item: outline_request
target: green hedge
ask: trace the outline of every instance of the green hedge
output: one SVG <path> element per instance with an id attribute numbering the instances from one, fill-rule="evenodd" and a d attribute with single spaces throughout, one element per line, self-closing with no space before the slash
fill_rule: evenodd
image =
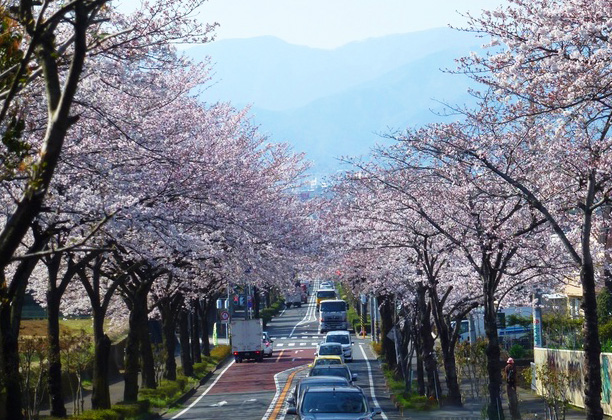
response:
<path id="1" fill-rule="evenodd" d="M 284 299 L 279 299 L 279 300 L 271 304 L 270 307 L 260 310 L 260 317 L 262 321 L 264 328 L 265 328 L 272 318 L 280 312 L 284 306 Z"/>
<path id="2" fill-rule="evenodd" d="M 145 400 L 134 403 L 121 403 L 114 405 L 109 409 L 99 410 L 90 410 L 78 415 L 70 417 L 71 420 L 129 420 L 141 418 L 145 415 L 150 412 L 150 405 L 149 401 Z"/>

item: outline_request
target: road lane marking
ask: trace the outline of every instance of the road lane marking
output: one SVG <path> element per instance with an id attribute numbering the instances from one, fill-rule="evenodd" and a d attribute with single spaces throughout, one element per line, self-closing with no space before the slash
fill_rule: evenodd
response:
<path id="1" fill-rule="evenodd" d="M 283 349 L 279 354 L 275 361 L 275 363 L 277 363 L 282 355 L 284 351 Z"/>
<path id="2" fill-rule="evenodd" d="M 376 407 L 381 409 L 381 417 L 386 420 L 388 420 L 388 418 L 382 410 L 377 400 L 375 394 L 373 378 L 372 372 L 369 360 L 363 348 L 363 344 L 359 344 L 360 349 L 363 356 L 365 360 L 369 378 L 370 392 L 372 400 Z"/>
<path id="3" fill-rule="evenodd" d="M 291 347 L 296 345 L 296 343 L 290 343 L 287 345 Z"/>
<path id="4" fill-rule="evenodd" d="M 296 368 L 293 372 L 290 373 L 284 386 L 282 391 L 278 394 L 278 385 L 277 388 L 277 392 L 268 409 L 262 420 L 276 420 L 285 402 L 285 398 L 292 384 L 294 378 L 297 373 L 307 368 L 307 365 Z M 280 372 L 275 375 L 275 382 L 277 382 L 277 375 L 278 375 L 284 372 Z M 272 413 L 269 412 L 272 407 Z"/>
<path id="5" fill-rule="evenodd" d="M 304 324 L 314 321 L 316 321 L 315 311 L 316 301 L 316 294 L 310 298 L 308 308 L 305 315 L 302 320 L 297 323 L 293 328 L 289 336 L 291 338 L 293 335 L 297 327 Z"/>
<path id="6" fill-rule="evenodd" d="M 184 414 L 196 405 L 216 384 L 223 375 L 235 362 L 235 360 L 232 360 L 227 367 L 226 366 L 223 370 L 217 377 L 213 382 L 195 401 L 186 408 L 177 414 L 173 417 L 170 419 L 173 420 L 179 418 L 180 416 Z"/>

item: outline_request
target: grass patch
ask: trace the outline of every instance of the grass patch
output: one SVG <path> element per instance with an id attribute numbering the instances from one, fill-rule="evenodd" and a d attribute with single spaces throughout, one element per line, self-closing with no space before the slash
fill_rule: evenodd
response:
<path id="1" fill-rule="evenodd" d="M 425 396 L 419 395 L 414 392 L 410 392 L 406 391 L 405 383 L 403 379 L 396 377 L 395 373 L 388 368 L 386 364 L 382 364 L 383 373 L 386 379 L 387 384 L 392 399 L 401 411 L 408 409 L 422 411 L 428 411 L 434 409 L 439 408 L 438 402 Z"/>
<path id="2" fill-rule="evenodd" d="M 156 389 L 142 388 L 139 392 L 139 400 L 148 400 L 152 407 L 163 408 L 171 406 L 176 400 L 184 394 L 188 381 L 182 380 L 183 379 L 175 381 L 162 380 Z"/>
<path id="3" fill-rule="evenodd" d="M 47 328 L 48 322 L 44 319 L 34 319 L 32 320 L 22 320 L 20 324 L 20 337 L 47 337 Z M 66 325 L 62 325 L 60 322 L 60 333 L 64 332 L 68 333 L 74 329 Z"/>
<path id="4" fill-rule="evenodd" d="M 210 350 L 210 357 L 217 363 L 223 360 L 230 355 L 231 351 L 231 346 L 227 345 L 219 345 Z"/>

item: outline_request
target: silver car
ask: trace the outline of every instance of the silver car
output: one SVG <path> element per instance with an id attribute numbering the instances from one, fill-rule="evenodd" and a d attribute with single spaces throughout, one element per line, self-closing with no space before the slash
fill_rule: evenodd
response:
<path id="1" fill-rule="evenodd" d="M 353 360 L 352 351 L 352 345 L 354 344 L 351 338 L 350 332 L 346 331 L 330 331 L 325 335 L 324 343 L 337 343 L 341 344 L 343 351 L 344 359 L 348 362 Z"/>
<path id="2" fill-rule="evenodd" d="M 336 387 L 343 386 L 351 386 L 351 384 L 347 378 L 339 376 L 314 376 L 310 377 L 305 377 L 300 379 L 287 400 L 289 405 L 298 406 L 304 392 L 311 387 L 320 386 L 325 386 L 329 387 L 332 386 Z"/>
<path id="3" fill-rule="evenodd" d="M 372 420 L 376 415 L 381 413 L 380 408 L 372 409 L 370 406 L 366 397 L 360 388 L 346 387 L 314 387 L 306 389 L 298 406 L 288 408 L 286 413 L 289 415 L 296 415 L 299 420 Z"/>

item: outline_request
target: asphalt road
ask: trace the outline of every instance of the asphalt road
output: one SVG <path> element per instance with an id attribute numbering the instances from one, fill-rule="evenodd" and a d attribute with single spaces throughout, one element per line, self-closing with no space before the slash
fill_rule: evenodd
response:
<path id="1" fill-rule="evenodd" d="M 263 364 L 252 361 L 237 364 L 229 360 L 185 405 L 183 409 L 165 415 L 162 419 L 202 420 L 238 419 L 243 420 L 285 420 L 285 398 L 297 379 L 306 375 L 308 363 L 312 361 L 317 343 L 321 341 L 324 336 L 317 333 L 317 321 L 313 294 L 301 308 L 291 308 L 286 310 L 269 324 L 267 330 L 275 344 L 272 357 L 264 359 Z M 369 341 L 353 337 L 354 341 L 353 353 L 354 361 L 348 365 L 359 377 L 357 383 L 369 397 L 374 406 L 380 406 L 383 410 L 383 414 L 377 418 L 388 419 L 401 418 L 389 400 L 380 368 L 369 346 Z M 287 420 L 292 420 L 292 416 L 287 416 Z"/>

